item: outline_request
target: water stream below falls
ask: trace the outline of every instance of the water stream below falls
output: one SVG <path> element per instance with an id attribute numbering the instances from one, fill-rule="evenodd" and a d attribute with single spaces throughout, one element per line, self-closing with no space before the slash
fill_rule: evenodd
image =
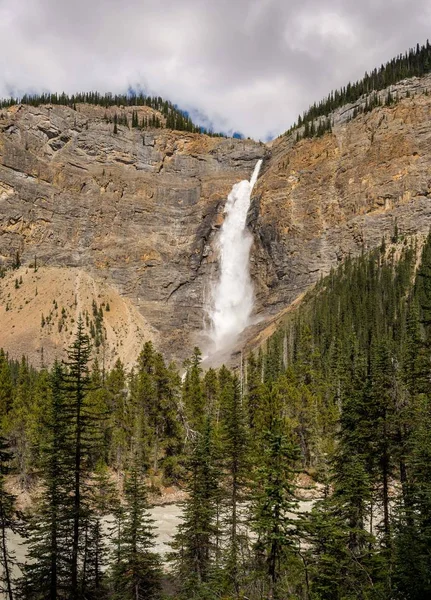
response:
<path id="1" fill-rule="evenodd" d="M 177 527 L 182 523 L 183 505 L 175 504 L 160 506 L 155 506 L 150 509 L 150 515 L 154 522 L 155 543 L 154 550 L 160 554 L 163 562 L 166 562 L 166 553 L 172 551 L 171 544 L 173 537 L 177 531 Z M 9 549 L 16 554 L 18 561 L 21 565 L 25 564 L 27 559 L 26 553 L 27 549 L 26 545 L 27 541 L 17 534 L 9 532 L 8 537 L 8 541 Z M 303 513 L 311 510 L 315 500 L 304 500 L 299 502 L 299 512 Z M 103 530 L 106 535 L 111 524 L 112 526 L 112 519 L 108 517 L 103 519 Z M 21 572 L 17 566 L 14 570 L 14 576 L 20 576 Z"/>
<path id="2" fill-rule="evenodd" d="M 250 276 L 249 263 L 250 251 L 253 239 L 247 227 L 247 216 L 250 205 L 252 190 L 257 180 L 262 160 L 258 160 L 250 181 L 244 180 L 234 185 L 228 197 L 225 209 L 226 216 L 217 241 L 217 248 L 219 255 L 219 278 L 212 289 L 210 306 L 208 311 L 211 324 L 210 337 L 213 345 L 212 352 L 218 352 L 229 349 L 236 341 L 239 335 L 249 324 L 254 302 L 253 287 Z"/>

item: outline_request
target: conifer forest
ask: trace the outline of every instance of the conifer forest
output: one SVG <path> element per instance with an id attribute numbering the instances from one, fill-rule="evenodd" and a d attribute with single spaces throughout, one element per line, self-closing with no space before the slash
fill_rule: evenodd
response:
<path id="1" fill-rule="evenodd" d="M 351 259 L 322 279 L 296 310 L 290 312 L 264 346 L 244 357 L 242 369 L 202 369 L 200 350 L 196 347 L 184 365 L 169 364 L 147 341 L 130 372 L 119 362 L 107 372 L 95 358 L 94 341 L 82 317 L 64 361 L 36 371 L 26 360 L 14 361 L 0 351 L 0 586 L 5 599 L 176 599 L 421 600 L 431 597 L 431 398 L 429 390 L 431 358 L 431 235 L 426 239 L 403 237 L 397 231 L 376 250 Z M 177 485 L 186 491 L 181 522 L 165 555 L 156 553 L 154 525 L 149 513 L 149 492 L 159 485 Z M 320 486 L 321 493 L 306 511 L 300 507 L 297 491 L 298 478 L 305 475 Z M 25 489 L 37 488 L 37 499 L 28 509 L 20 510 L 9 484 L 12 477 Z M 28 551 L 25 564 L 20 564 L 10 543 L 10 532 L 20 534 Z"/>

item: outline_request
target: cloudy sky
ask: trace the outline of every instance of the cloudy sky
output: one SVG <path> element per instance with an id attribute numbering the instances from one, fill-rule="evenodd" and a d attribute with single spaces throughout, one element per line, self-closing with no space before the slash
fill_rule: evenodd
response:
<path id="1" fill-rule="evenodd" d="M 215 129 L 227 131 L 237 130 L 252 137 L 264 139 L 284 131 L 309 104 L 325 95 L 331 90 L 353 80 L 411 46 L 425 41 L 431 30 L 431 0 L 215 0 L 0 0 L 0 96 L 17 95 L 26 92 L 92 90 L 122 92 L 132 85 L 169 99 L 185 109 L 195 109 L 211 121 Z"/>

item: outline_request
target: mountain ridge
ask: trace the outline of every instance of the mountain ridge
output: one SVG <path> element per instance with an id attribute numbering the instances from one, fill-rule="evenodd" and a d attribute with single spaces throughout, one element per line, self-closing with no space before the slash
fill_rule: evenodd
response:
<path id="1" fill-rule="evenodd" d="M 119 294 L 130 300 L 160 341 L 161 349 L 171 357 L 182 361 L 192 344 L 205 345 L 204 329 L 209 284 L 217 275 L 216 235 L 223 220 L 223 205 L 234 182 L 248 178 L 258 158 L 264 159 L 261 175 L 254 189 L 248 223 L 254 238 L 250 265 L 256 293 L 255 316 L 262 321 L 243 335 L 240 345 L 254 335 L 332 267 L 348 257 L 378 245 L 383 235 L 390 236 L 396 224 L 405 233 L 424 233 L 431 226 L 429 159 L 431 154 L 430 101 L 431 76 L 406 80 L 388 88 L 399 99 L 395 104 L 376 106 L 369 112 L 355 111 L 364 98 L 334 111 L 332 131 L 320 137 L 296 141 L 295 132 L 266 144 L 149 127 L 142 130 L 118 123 L 116 135 L 113 130 L 114 107 L 92 105 L 60 106 L 11 106 L 0 110 L 0 253 L 4 266 L 12 266 L 18 251 L 25 266 L 29 267 L 36 256 L 40 266 L 83 269 L 93 278 L 103 280 Z M 137 112 L 139 121 L 153 108 L 125 106 L 130 121 Z M 0 322 L 2 328 L 12 318 L 1 305 Z"/>

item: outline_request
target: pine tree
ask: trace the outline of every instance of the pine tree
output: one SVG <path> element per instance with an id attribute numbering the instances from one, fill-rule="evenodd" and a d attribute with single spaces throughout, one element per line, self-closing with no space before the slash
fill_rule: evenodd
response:
<path id="1" fill-rule="evenodd" d="M 112 575 L 113 589 L 113 598 L 120 600 L 151 600 L 159 597 L 161 580 L 160 559 L 154 551 L 154 527 L 148 511 L 147 492 L 141 465 L 142 461 L 139 457 L 139 453 L 135 451 L 131 467 L 126 477 L 125 488 L 125 505 L 121 514 L 122 526 Z"/>
<path id="2" fill-rule="evenodd" d="M 156 409 L 151 416 L 150 423 L 154 432 L 153 457 L 153 468 L 156 473 L 160 466 L 159 461 L 162 460 L 162 466 L 166 469 L 166 457 L 181 453 L 182 449 L 182 429 L 178 421 L 178 398 L 179 376 L 174 367 L 167 367 L 161 353 L 156 353 L 154 363 L 154 379 L 156 394 Z"/>
<path id="3" fill-rule="evenodd" d="M 431 506 L 431 458 L 430 453 L 431 407 L 429 399 L 430 354 L 431 342 L 431 235 L 429 235 L 423 248 L 421 262 L 416 279 L 414 293 L 407 319 L 407 337 L 403 375 L 408 395 L 408 405 L 404 409 L 401 425 L 403 436 L 403 464 L 404 468 L 401 472 L 403 496 L 397 507 L 395 529 L 396 533 L 395 538 L 396 558 L 395 563 L 395 585 L 401 597 L 413 600 L 426 597 L 431 594 L 431 580 L 429 575 L 431 567 L 431 526 L 430 522 Z"/>
<path id="4" fill-rule="evenodd" d="M 371 414 L 372 428 L 370 432 L 374 439 L 372 440 L 373 452 L 372 460 L 376 463 L 370 467 L 376 472 L 372 473 L 377 489 L 377 500 L 383 512 L 383 520 L 382 524 L 383 534 L 383 544 L 388 551 L 391 544 L 390 525 L 390 509 L 389 484 L 394 475 L 394 467 L 392 459 L 395 440 L 395 407 L 397 376 L 395 369 L 395 359 L 388 346 L 387 342 L 382 342 L 374 350 L 371 363 L 371 389 L 369 410 Z"/>
<path id="5" fill-rule="evenodd" d="M 0 429 L 4 429 L 8 427 L 6 421 L 8 418 L 8 414 L 12 407 L 13 403 L 13 384 L 11 371 L 7 356 L 2 348 L 0 348 L 0 416 Z"/>
<path id="6" fill-rule="evenodd" d="M 14 456 L 20 476 L 21 483 L 24 488 L 29 488 L 32 478 L 32 458 L 33 460 L 32 436 L 36 420 L 35 410 L 36 406 L 34 395 L 34 386 L 35 372 L 29 365 L 27 359 L 23 356 L 19 364 L 16 384 L 12 407 L 8 419 L 8 427 L 6 431 L 9 437 Z"/>
<path id="7" fill-rule="evenodd" d="M 408 493 L 408 502 L 398 508 L 398 520 L 396 526 L 396 558 L 395 583 L 401 597 L 413 600 L 429 597 L 431 593 L 431 519 L 431 404 L 428 396 L 423 395 L 418 399 L 415 409 L 415 427 L 411 437 L 411 451 L 406 462 L 409 474 Z"/>
<path id="8" fill-rule="evenodd" d="M 408 502 L 399 508 L 396 529 L 396 565 L 395 574 L 396 586 L 402 597 L 412 600 L 429 597 L 431 593 L 431 482 L 431 405 L 429 398 L 424 395 L 418 400 L 415 410 L 416 414 L 415 429 L 411 437 L 411 450 L 407 464 L 409 473 Z"/>
<path id="9" fill-rule="evenodd" d="M 78 579 L 80 538 L 83 516 L 88 509 L 84 507 L 83 489 L 85 482 L 85 477 L 88 472 L 89 432 L 93 422 L 89 408 L 86 404 L 86 397 L 91 383 L 88 368 L 91 352 L 91 344 L 88 336 L 85 331 L 81 314 L 78 319 L 76 335 L 73 343 L 68 350 L 67 370 L 65 374 L 65 384 L 64 388 L 67 394 L 66 414 L 70 425 L 69 441 L 73 458 L 74 483 L 72 495 L 73 501 L 73 530 L 71 548 L 71 598 L 79 597 Z"/>
<path id="10" fill-rule="evenodd" d="M 293 550 L 297 533 L 292 514 L 297 506 L 294 491 L 295 466 L 299 456 L 299 451 L 278 410 L 280 399 L 275 388 L 269 388 L 269 401 L 268 424 L 262 438 L 261 461 L 257 469 L 255 490 L 252 505 L 252 527 L 257 537 L 255 545 L 256 571 L 261 576 L 264 593 L 273 600 L 281 600 L 284 596 L 282 582 L 286 561 Z"/>
<path id="11" fill-rule="evenodd" d="M 246 387 L 247 391 L 246 395 L 246 399 L 248 415 L 248 427 L 253 430 L 256 426 L 256 420 L 262 393 L 262 387 L 261 366 L 253 353 L 251 353 L 248 358 L 247 363 L 247 380 Z"/>
<path id="12" fill-rule="evenodd" d="M 19 531 L 19 524 L 15 504 L 16 498 L 5 490 L 5 477 L 10 471 L 11 455 L 4 439 L 0 437 L 0 594 L 4 596 L 7 600 L 13 600 L 15 596 L 15 585 L 13 571 L 17 564 L 16 558 L 14 552 L 8 547 L 7 532 L 11 531 L 15 533 Z"/>
<path id="13" fill-rule="evenodd" d="M 200 430 L 205 419 L 205 401 L 201 379 L 202 370 L 200 365 L 202 356 L 199 348 L 195 347 L 191 360 L 186 365 L 186 374 L 183 386 L 183 394 L 184 404 L 192 427 L 196 430 Z"/>
<path id="14" fill-rule="evenodd" d="M 185 450 L 184 441 L 184 435 L 183 414 L 181 402 L 181 378 L 175 363 L 171 363 L 167 369 L 168 382 L 167 389 L 167 394 L 164 401 L 164 455 L 162 461 L 162 465 L 165 481 L 170 484 L 183 480 L 184 476 L 184 454 Z"/>
<path id="15" fill-rule="evenodd" d="M 142 448 L 142 452 L 145 460 L 149 461 L 152 453 L 152 448 L 154 441 L 154 430 L 152 426 L 155 417 L 157 413 L 157 395 L 154 374 L 155 352 L 151 342 L 146 342 L 138 358 L 137 367 L 132 376 L 133 380 L 131 388 L 133 401 L 135 408 L 135 433 L 136 443 Z"/>
<path id="16" fill-rule="evenodd" d="M 224 390 L 224 396 L 221 400 L 223 419 L 222 423 L 221 446 L 222 460 L 226 477 L 223 488 L 225 495 L 223 528 L 227 530 L 227 543 L 225 551 L 225 566 L 224 570 L 227 590 L 239 599 L 243 572 L 242 557 L 247 549 L 247 539 L 243 515 L 241 515 L 241 508 L 246 498 L 246 492 L 249 476 L 250 463 L 248 453 L 248 438 L 246 428 L 246 421 L 242 404 L 240 384 L 237 378 L 231 376 L 229 384 Z"/>
<path id="17" fill-rule="evenodd" d="M 187 489 L 190 495 L 184 503 L 183 523 L 179 525 L 172 546 L 174 550 L 170 558 L 173 563 L 174 573 L 180 589 L 181 598 L 187 599 L 203 597 L 209 598 L 216 597 L 217 591 L 217 578 L 216 567 L 218 531 L 217 524 L 218 501 L 219 495 L 219 473 L 216 461 L 216 452 L 213 436 L 213 429 L 210 419 L 206 417 L 203 428 L 197 439 L 189 463 L 190 474 Z"/>
<path id="18" fill-rule="evenodd" d="M 112 537 L 104 534 L 104 519 L 115 513 L 119 510 L 119 500 L 116 486 L 112 481 L 106 466 L 100 462 L 96 467 L 90 490 L 89 510 L 83 521 L 83 540 L 82 579 L 81 595 L 86 598 L 106 598 L 108 592 L 106 579 L 104 573 L 109 563 L 109 551 L 108 540 Z"/>
<path id="19" fill-rule="evenodd" d="M 203 386 L 204 402 L 207 408 L 208 412 L 217 424 L 219 420 L 219 412 L 220 410 L 218 394 L 219 396 L 219 389 L 218 374 L 216 370 L 210 367 L 205 373 L 203 380 Z"/>
<path id="20" fill-rule="evenodd" d="M 66 443 L 69 427 L 66 416 L 63 383 L 64 372 L 60 364 L 55 363 L 51 375 L 50 403 L 45 419 L 44 427 L 46 432 L 41 461 L 43 490 L 38 505 L 30 517 L 27 525 L 28 553 L 29 561 L 25 568 L 22 586 L 25 598 L 34 599 L 45 598 L 50 600 L 67 597 L 70 583 L 70 541 L 72 534 L 71 506 L 69 493 L 73 485 L 72 458 Z"/>
<path id="21" fill-rule="evenodd" d="M 117 471 L 123 471 L 130 447 L 130 432 L 133 427 L 132 423 L 133 419 L 133 410 L 131 404 L 129 391 L 127 387 L 126 374 L 122 363 L 119 358 L 115 364 L 113 369 L 109 372 L 106 379 L 107 399 L 109 411 L 108 424 L 108 464 L 112 465 Z"/>

